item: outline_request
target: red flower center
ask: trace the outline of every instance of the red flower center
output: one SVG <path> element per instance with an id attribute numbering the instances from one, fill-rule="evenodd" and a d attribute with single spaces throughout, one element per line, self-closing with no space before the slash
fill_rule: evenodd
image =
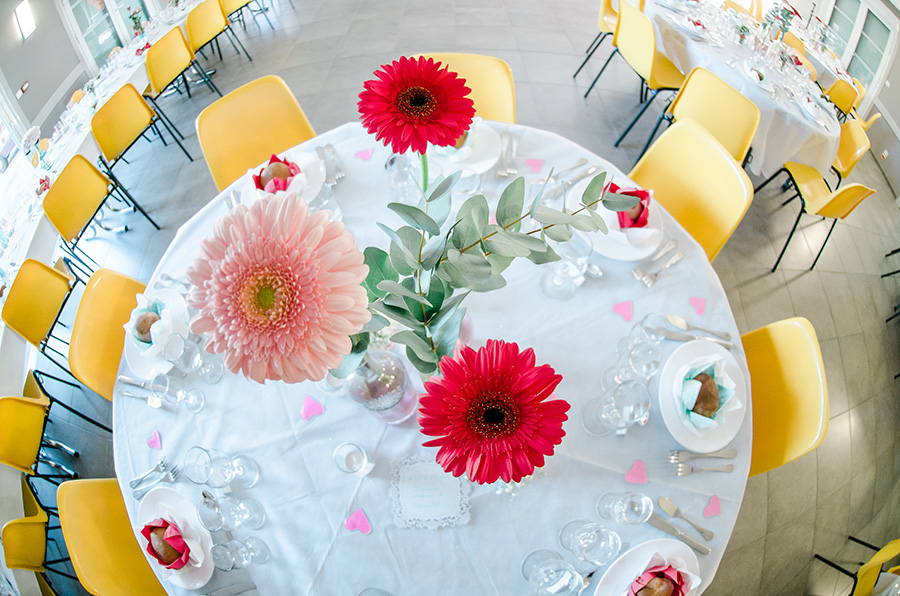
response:
<path id="1" fill-rule="evenodd" d="M 487 395 L 472 401 L 466 415 L 467 426 L 474 434 L 483 439 L 500 438 L 514 433 L 518 427 L 519 419 L 519 407 L 515 400 L 509 400 L 507 396 Z"/>
<path id="2" fill-rule="evenodd" d="M 429 116 L 434 110 L 437 103 L 432 93 L 429 89 L 419 86 L 413 86 L 400 90 L 397 95 L 396 103 L 397 108 L 404 114 L 417 119 Z"/>

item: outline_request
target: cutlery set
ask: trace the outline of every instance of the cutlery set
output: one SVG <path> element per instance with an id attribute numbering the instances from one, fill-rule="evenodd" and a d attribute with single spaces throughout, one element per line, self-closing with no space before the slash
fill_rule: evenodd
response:
<path id="1" fill-rule="evenodd" d="M 734 468 L 734 464 L 727 464 L 719 466 L 707 467 L 695 467 L 688 462 L 693 459 L 706 458 L 735 459 L 737 453 L 736 449 L 732 448 L 728 448 L 713 452 L 707 453 L 695 453 L 684 450 L 669 450 L 666 457 L 667 462 L 673 464 L 676 475 L 680 477 L 687 476 L 694 473 L 701 472 L 732 472 Z"/>
<path id="2" fill-rule="evenodd" d="M 129 482 L 129 486 L 133 489 L 133 495 L 135 499 L 139 500 L 143 498 L 153 487 L 162 482 L 174 482 L 180 477 L 181 471 L 177 465 L 170 465 L 164 456 L 157 464 L 147 471 Z"/>

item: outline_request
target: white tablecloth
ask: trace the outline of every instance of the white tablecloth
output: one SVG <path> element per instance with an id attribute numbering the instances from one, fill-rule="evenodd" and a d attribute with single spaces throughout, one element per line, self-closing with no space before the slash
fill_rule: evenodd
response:
<path id="1" fill-rule="evenodd" d="M 840 137 L 840 126 L 831 107 L 820 112 L 823 126 L 807 117 L 795 102 L 784 98 L 776 99 L 739 67 L 748 58 L 750 49 L 725 42 L 725 47 L 715 47 L 706 42 L 692 38 L 670 19 L 676 13 L 652 0 L 645 5 L 645 13 L 653 20 L 659 31 L 657 49 L 662 52 L 687 75 L 691 69 L 698 66 L 708 69 L 752 101 L 760 108 L 761 116 L 758 129 L 752 141 L 752 160 L 747 168 L 755 174 L 767 177 L 782 167 L 787 160 L 803 163 L 825 173 L 829 169 L 836 155 Z"/>
<path id="2" fill-rule="evenodd" d="M 523 558 L 537 548 L 559 549 L 558 532 L 566 522 L 578 518 L 597 520 L 596 501 L 604 492 L 632 489 L 671 497 L 683 510 L 715 531 L 711 555 L 699 557 L 704 587 L 713 579 L 739 511 L 749 469 L 752 425 L 749 411 L 733 443 L 739 454 L 732 474 L 699 474 L 679 479 L 664 461 L 666 450 L 678 447 L 665 428 L 656 402 L 657 378 L 651 380 L 652 412 L 648 425 L 632 429 L 626 437 L 587 435 L 579 421 L 582 405 L 599 394 L 601 372 L 615 361 L 616 342 L 633 326 L 611 310 L 615 303 L 632 300 L 635 322 L 648 313 L 673 313 L 739 335 L 723 290 L 703 252 L 671 217 L 664 213 L 666 236 L 677 238 L 687 258 L 667 272 L 651 290 L 628 277 L 634 263 L 604 260 L 602 280 L 588 280 L 573 299 L 563 302 L 545 298 L 538 287 L 543 268 L 522 260 L 505 273 L 509 286 L 490 294 L 472 295 L 465 301 L 474 325 L 474 345 L 495 337 L 535 348 L 538 363 L 548 363 L 564 376 L 556 395 L 572 403 L 564 440 L 543 469 L 512 498 L 489 487 L 472 485 L 470 523 L 437 530 L 403 529 L 394 522 L 390 492 L 391 465 L 410 455 L 433 459 L 436 449 L 425 449 L 415 419 L 390 427 L 345 396 L 325 394 L 312 384 L 253 383 L 227 372 L 222 383 L 203 387 L 208 403 L 196 417 L 183 410 L 149 409 L 141 400 L 114 397 L 115 467 L 133 523 L 139 507 L 126 483 L 164 455 L 176 463 L 193 444 L 251 455 L 260 463 L 261 479 L 252 489 L 235 491 L 263 502 L 268 518 L 261 530 L 236 532 L 238 538 L 254 534 L 269 543 L 272 561 L 246 570 L 262 594 L 350 595 L 368 586 L 379 586 L 399 596 L 428 594 L 509 595 L 528 591 L 519 569 Z M 387 244 L 375 221 L 394 226 L 401 222 L 385 207 L 390 198 L 384 164 L 389 152 L 353 122 L 325 133 L 301 146 L 307 152 L 330 141 L 343 161 L 347 175 L 334 188 L 346 225 L 361 246 Z M 585 157 L 625 180 L 611 164 L 558 135 L 531 128 L 491 123 L 497 129 L 509 129 L 521 134 L 518 166 L 532 179 Z M 197 254 L 199 240 L 210 234 L 214 221 L 227 211 L 221 194 L 180 229 L 153 276 L 180 275 Z M 339 473 L 332 461 L 333 448 L 346 440 L 364 447 L 376 466 L 363 478 Z M 668 536 L 649 526 L 615 528 L 630 545 Z M 369 535 L 345 529 L 342 522 L 361 507 L 373 526 Z M 649 484 L 634 487 L 624 482 L 624 473 L 639 459 L 645 462 Z M 305 421 L 299 413 L 306 394 L 324 404 L 324 414 Z M 196 503 L 200 488 L 183 479 L 172 486 Z M 705 519 L 702 512 L 714 494 L 720 498 L 721 514 Z M 234 576 L 217 571 L 207 590 L 234 582 Z M 484 192 L 496 202 L 500 186 L 491 172 Z M 706 299 L 705 314 L 698 316 L 688 302 L 693 296 Z M 161 433 L 162 452 L 149 448 L 146 442 L 155 429 Z M 531 173 L 524 159 L 544 160 L 540 173 Z M 747 372 L 740 343 L 733 352 L 746 376 Z M 681 343 L 662 342 L 663 359 Z M 167 584 L 170 594 L 188 593 Z M 594 568 L 580 563 L 583 573 Z"/>

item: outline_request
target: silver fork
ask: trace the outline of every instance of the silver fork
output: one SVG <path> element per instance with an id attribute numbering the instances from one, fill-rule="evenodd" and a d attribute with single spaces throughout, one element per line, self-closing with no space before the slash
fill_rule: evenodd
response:
<path id="1" fill-rule="evenodd" d="M 164 457 L 152 468 L 143 474 L 137 477 L 129 482 L 129 486 L 133 489 L 137 488 L 147 477 L 154 473 L 161 472 L 165 472 L 167 465 L 167 459 Z"/>
<path id="2" fill-rule="evenodd" d="M 643 267 L 637 266 L 630 271 L 631 276 L 636 280 L 640 281 L 647 273 L 646 269 L 651 265 L 659 260 L 673 249 L 677 247 L 677 239 L 672 239 L 662 247 L 657 252 Z"/>
<path id="3" fill-rule="evenodd" d="M 333 175 L 334 177 L 335 183 L 339 180 L 345 177 L 345 173 L 341 167 L 341 163 L 335 152 L 334 148 L 332 144 L 326 144 L 325 147 L 332 161 L 334 171 Z"/>
<path id="4" fill-rule="evenodd" d="M 678 251 L 661 267 L 655 272 L 645 275 L 642 280 L 646 287 L 650 288 L 656 283 L 661 273 L 665 270 L 680 262 L 684 256 L 683 252 Z"/>
<path id="5" fill-rule="evenodd" d="M 180 475 L 180 471 L 178 467 L 173 465 L 171 469 L 167 471 L 164 475 L 145 486 L 140 489 L 134 491 L 133 495 L 135 499 L 139 500 L 143 498 L 153 487 L 162 482 L 167 482 L 172 483 L 176 481 Z"/>
<path id="6" fill-rule="evenodd" d="M 734 464 L 728 464 L 720 466 L 708 467 L 694 467 L 690 464 L 684 463 L 675 464 L 675 471 L 677 476 L 684 477 L 696 472 L 723 472 L 727 473 L 734 471 Z"/>
<path id="7" fill-rule="evenodd" d="M 673 464 L 684 463 L 690 460 L 700 458 L 716 458 L 733 459 L 738 452 L 733 448 L 729 448 L 709 453 L 695 453 L 684 450 L 669 450 L 666 458 L 668 462 Z"/>

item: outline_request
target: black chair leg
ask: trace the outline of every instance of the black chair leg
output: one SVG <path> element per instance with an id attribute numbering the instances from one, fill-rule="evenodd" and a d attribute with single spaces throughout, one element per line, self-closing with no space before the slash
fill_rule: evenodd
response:
<path id="1" fill-rule="evenodd" d="M 649 107 L 661 90 L 657 89 L 650 95 L 647 101 L 619 138 L 617 140 L 614 145 L 617 147 Z"/>
<path id="2" fill-rule="evenodd" d="M 786 168 L 781 168 L 772 175 L 767 179 L 760 185 L 754 189 L 754 193 L 757 193 L 768 184 L 781 173 L 786 171 Z"/>
<path id="3" fill-rule="evenodd" d="M 799 192 L 797 192 L 789 198 L 782 203 L 782 206 L 785 206 L 796 198 L 800 196 Z"/>
<path id="4" fill-rule="evenodd" d="M 117 178 L 113 177 L 113 181 L 121 191 L 126 196 L 129 203 L 136 209 L 159 231 L 160 227 L 137 202 L 126 188 L 119 182 Z M 173 136 L 180 147 L 182 145 L 175 136 Z"/>
<path id="5" fill-rule="evenodd" d="M 810 270 L 813 270 L 827 243 L 827 242 L 831 235 L 839 219 L 835 219 L 827 235 L 825 240 L 811 267 L 810 266 Z"/>
<path id="6" fill-rule="evenodd" d="M 855 574 L 849 571 L 827 559 L 815 553 L 813 558 L 821 561 L 831 567 L 842 573 L 851 577 L 855 577 Z"/>
<path id="7" fill-rule="evenodd" d="M 584 96 L 586 98 L 597 82 L 614 55 L 618 53 L 618 48 L 615 48 L 612 52 L 603 66 L 598 73 L 585 93 Z"/>
<path id="8" fill-rule="evenodd" d="M 161 108 L 154 98 L 149 96 L 143 96 L 147 99 L 149 99 L 158 115 L 168 123 L 174 128 L 175 126 L 171 119 L 165 113 Z M 183 141 L 185 138 L 176 127 L 175 130 Z"/>
<path id="9" fill-rule="evenodd" d="M 196 73 L 198 73 L 205 84 L 222 98 L 222 94 L 219 90 L 214 84 L 211 79 L 206 73 L 204 69 L 195 60 L 191 62 Z"/>
<path id="10" fill-rule="evenodd" d="M 170 130 L 168 125 L 164 120 L 160 119 L 159 121 L 162 122 L 163 126 L 167 129 L 186 156 L 188 157 L 189 161 L 194 162 L 192 157 L 172 130 Z"/>
<path id="11" fill-rule="evenodd" d="M 671 123 L 666 117 L 666 111 L 664 110 L 657 121 L 653 129 L 640 153 L 635 163 L 636 164 L 646 152 L 653 140 L 663 120 L 666 119 Z"/>
<path id="12" fill-rule="evenodd" d="M 579 72 L 580 72 L 596 51 L 602 43 L 602 42 L 609 33 L 598 33 L 598 34 L 588 51 L 587 56 L 573 75 L 573 78 L 575 78 Z"/>
<path id="13" fill-rule="evenodd" d="M 798 214 L 791 231 L 783 248 L 771 271 L 772 273 L 776 270 L 778 265 L 782 259 L 785 252 L 799 223 L 800 219 L 804 212 L 802 208 Z"/>
<path id="14" fill-rule="evenodd" d="M 226 34 L 230 33 L 233 38 L 232 45 L 236 42 L 247 57 L 249 61 L 253 60 L 246 49 L 243 45 L 239 38 L 230 26 L 226 26 L 225 31 L 226 29 Z"/>

